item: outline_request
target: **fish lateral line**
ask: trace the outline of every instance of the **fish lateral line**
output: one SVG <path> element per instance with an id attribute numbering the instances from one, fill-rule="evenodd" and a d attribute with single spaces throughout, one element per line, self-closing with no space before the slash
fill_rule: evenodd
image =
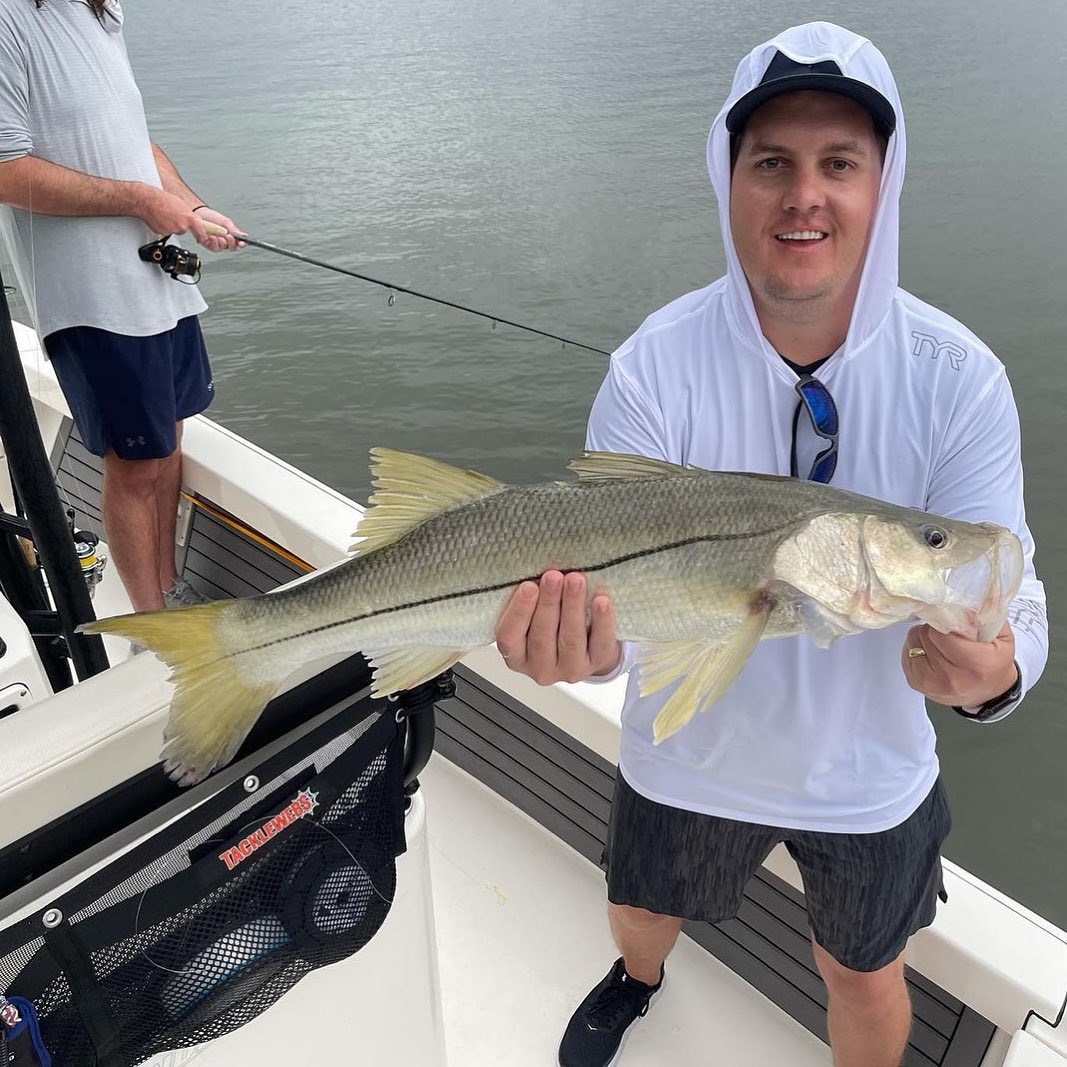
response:
<path id="1" fill-rule="evenodd" d="M 288 641 L 296 640 L 344 626 L 382 617 L 399 612 L 454 600 L 496 592 L 515 587 L 526 581 L 538 581 L 541 574 L 520 577 L 496 584 L 429 597 L 350 616 L 253 646 L 228 653 L 227 656 L 239 656 L 263 650 Z M 577 568 L 561 568 L 561 573 L 596 573 L 614 566 L 700 543 L 714 543 L 766 536 L 788 528 L 791 522 L 780 526 L 737 534 L 701 535 L 649 549 L 641 550 L 599 563 Z M 361 557 L 368 560 L 373 556 Z"/>

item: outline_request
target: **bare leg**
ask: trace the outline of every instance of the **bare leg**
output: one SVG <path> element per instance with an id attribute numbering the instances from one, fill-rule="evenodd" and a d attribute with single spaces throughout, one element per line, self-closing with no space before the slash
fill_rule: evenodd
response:
<path id="1" fill-rule="evenodd" d="M 182 461 L 181 444 L 183 423 L 177 422 L 177 445 L 175 451 L 166 459 L 159 461 L 161 465 L 157 488 L 157 500 L 159 519 L 159 579 L 161 590 L 165 592 L 171 589 L 176 581 L 175 546 L 177 511 L 180 498 L 182 475 Z"/>
<path id="2" fill-rule="evenodd" d="M 609 903 L 609 921 L 614 938 L 623 956 L 627 973 L 639 981 L 649 985 L 656 985 L 659 981 L 663 962 L 672 949 L 682 928 L 683 919 L 659 914 L 628 906 Z"/>
<path id="3" fill-rule="evenodd" d="M 161 610 L 163 606 L 159 558 L 160 528 L 157 496 L 160 468 L 163 460 L 124 460 L 111 451 L 104 456 L 104 475 L 102 495 L 103 521 L 111 558 L 118 572 L 135 611 Z"/>
<path id="4" fill-rule="evenodd" d="M 911 1006 L 904 979 L 904 955 L 876 972 L 857 972 L 844 967 L 814 941 L 815 961 L 829 990 L 828 1025 L 835 1067 L 899 1067 L 905 1051 L 911 1024 Z"/>

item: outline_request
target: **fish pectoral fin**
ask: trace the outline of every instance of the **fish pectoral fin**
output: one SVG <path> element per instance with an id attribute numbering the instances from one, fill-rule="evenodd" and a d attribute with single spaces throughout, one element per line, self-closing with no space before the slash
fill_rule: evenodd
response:
<path id="1" fill-rule="evenodd" d="M 448 509 L 486 497 L 506 488 L 505 484 L 478 472 L 460 469 L 437 460 L 380 447 L 371 449 L 372 481 L 376 491 L 369 498 L 369 507 L 360 521 L 353 536 L 360 538 L 349 550 L 357 555 L 365 555 L 395 542 L 421 522 Z"/>
<path id="2" fill-rule="evenodd" d="M 577 474 L 580 481 L 611 480 L 630 480 L 644 478 L 655 478 L 685 474 L 696 475 L 697 470 L 662 460 L 638 455 L 604 452 L 586 451 L 569 463 L 568 467 Z"/>
<path id="3" fill-rule="evenodd" d="M 439 646 L 403 646 L 380 651 L 364 650 L 364 654 L 374 668 L 374 677 L 370 694 L 376 698 L 388 696 L 430 680 L 456 663 L 471 650 L 447 648 Z"/>
<path id="4" fill-rule="evenodd" d="M 687 724 L 696 712 L 707 710 L 719 699 L 736 679 L 763 634 L 769 615 L 767 610 L 755 610 L 747 617 L 727 640 L 712 646 L 696 641 L 690 641 L 650 648 L 639 653 L 641 694 L 645 696 L 681 679 L 681 683 L 659 712 L 653 725 L 653 740 L 657 745 Z"/>

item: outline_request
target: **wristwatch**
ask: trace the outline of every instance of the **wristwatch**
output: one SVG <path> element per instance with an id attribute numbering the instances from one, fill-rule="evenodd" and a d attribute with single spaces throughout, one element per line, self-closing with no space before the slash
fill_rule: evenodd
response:
<path id="1" fill-rule="evenodd" d="M 987 701 L 976 707 L 952 706 L 952 710 L 966 718 L 981 721 L 985 721 L 991 718 L 1004 709 L 1009 707 L 1020 699 L 1022 692 L 1022 683 L 1021 674 L 1017 662 L 1015 664 L 1017 676 L 1013 685 L 1006 691 L 1000 695 Z"/>

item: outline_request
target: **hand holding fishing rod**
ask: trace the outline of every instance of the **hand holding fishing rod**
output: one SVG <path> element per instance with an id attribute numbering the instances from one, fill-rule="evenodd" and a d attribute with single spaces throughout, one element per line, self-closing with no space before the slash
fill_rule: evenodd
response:
<path id="1" fill-rule="evenodd" d="M 192 209 L 192 215 L 197 221 L 190 228 L 199 243 L 212 252 L 219 252 L 238 249 L 245 246 L 238 236 L 238 228 L 234 222 L 226 216 L 203 203 Z"/>
<path id="2" fill-rule="evenodd" d="M 238 229 L 234 221 L 203 202 L 190 208 L 188 200 L 164 189 L 145 185 L 138 197 L 138 205 L 136 213 L 152 230 L 161 235 L 179 235 L 191 231 L 199 243 L 213 252 L 232 250 L 240 246 L 235 235 Z"/>

